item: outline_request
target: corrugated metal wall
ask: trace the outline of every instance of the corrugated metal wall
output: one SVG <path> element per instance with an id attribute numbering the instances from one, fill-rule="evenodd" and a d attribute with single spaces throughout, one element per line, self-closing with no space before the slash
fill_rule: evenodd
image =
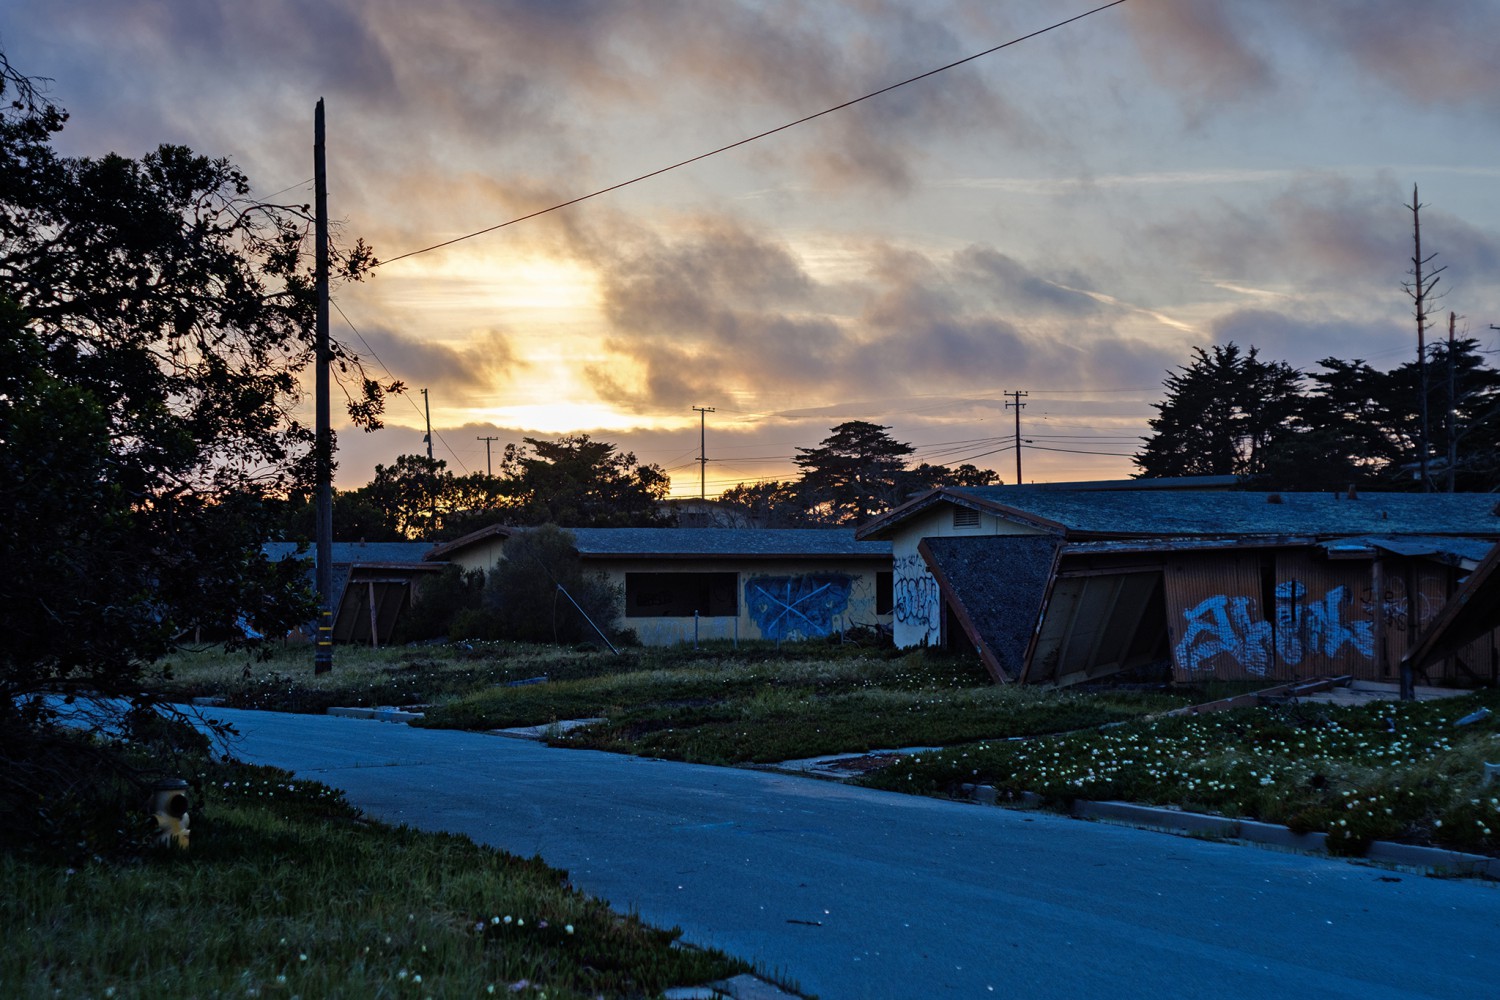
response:
<path id="1" fill-rule="evenodd" d="M 1456 571 L 1429 561 L 1391 556 L 1365 560 L 1329 560 L 1310 547 L 1168 554 L 1164 566 L 1169 635 L 1175 680 L 1184 681 L 1207 679 L 1279 681 L 1318 675 L 1351 675 L 1361 680 L 1397 681 L 1401 658 L 1446 602 L 1456 586 Z M 1495 679 L 1499 635 L 1492 633 L 1418 679 L 1419 683 L 1470 683 Z"/>

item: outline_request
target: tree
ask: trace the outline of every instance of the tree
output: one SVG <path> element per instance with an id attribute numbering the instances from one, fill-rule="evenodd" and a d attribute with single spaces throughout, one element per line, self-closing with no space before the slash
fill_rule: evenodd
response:
<path id="1" fill-rule="evenodd" d="M 90 744 L 84 768 L 46 693 L 85 691 L 137 701 L 145 667 L 197 626 L 243 626 L 269 634 L 306 619 L 311 609 L 300 563 L 269 564 L 259 548 L 273 523 L 266 500 L 306 484 L 312 434 L 292 417 L 300 373 L 308 364 L 315 309 L 305 209 L 254 202 L 246 177 L 229 163 L 166 145 L 136 161 L 112 154 L 95 160 L 61 157 L 51 143 L 67 119 L 0 56 L 0 190 L 0 557 L 7 569 L 0 586 L 0 802 L 9 808 L 11 829 L 28 829 L 43 801 L 98 784 L 99 749 Z M 384 388 L 362 376 L 353 390 L 352 415 L 367 426 L 377 426 Z M 341 276 L 356 278 L 373 260 L 366 247 L 335 253 Z"/>
<path id="2" fill-rule="evenodd" d="M 903 473 L 898 482 L 903 497 L 908 497 L 941 487 L 981 487 L 1001 484 L 999 475 L 993 470 L 982 470 L 971 464 L 966 463 L 955 467 L 928 464 L 924 462 Z"/>
<path id="3" fill-rule="evenodd" d="M 1166 399 L 1156 405 L 1159 415 L 1148 422 L 1153 434 L 1133 460 L 1145 477 L 1198 475 L 1253 475 L 1265 471 L 1268 455 L 1299 431 L 1303 415 L 1302 373 L 1283 362 L 1262 362 L 1253 346 L 1246 353 L 1233 343 L 1208 349 L 1194 347 L 1194 360 L 1165 378 Z"/>
<path id="4" fill-rule="evenodd" d="M 813 449 L 798 448 L 799 455 L 793 460 L 802 470 L 802 487 L 810 509 L 824 523 L 839 525 L 859 525 L 894 506 L 900 499 L 900 478 L 906 467 L 906 458 L 915 448 L 888 436 L 888 427 L 863 421 L 848 421 L 831 429 L 832 433 Z"/>
<path id="5" fill-rule="evenodd" d="M 576 434 L 549 441 L 527 437 L 521 445 L 507 444 L 502 462 L 500 490 L 507 513 L 517 525 L 553 524 L 568 527 L 615 527 L 664 525 L 671 523 L 671 516 L 661 506 L 670 489 L 670 479 L 659 466 L 638 463 L 633 453 L 618 453 L 614 444 L 591 439 L 588 434 Z"/>
<path id="6" fill-rule="evenodd" d="M 615 623 L 623 607 L 623 595 L 600 574 L 586 574 L 582 567 L 571 531 L 549 524 L 515 533 L 505 543 L 504 556 L 485 579 L 482 615 L 460 616 L 454 625 L 455 636 L 545 642 L 574 642 L 596 639 L 595 627 L 609 631 Z"/>
<path id="7" fill-rule="evenodd" d="M 758 528 L 790 528 L 805 527 L 815 523 L 807 508 L 806 499 L 798 481 L 773 480 L 747 484 L 742 482 L 720 494 L 720 501 L 736 506 L 744 511 L 750 524 Z"/>

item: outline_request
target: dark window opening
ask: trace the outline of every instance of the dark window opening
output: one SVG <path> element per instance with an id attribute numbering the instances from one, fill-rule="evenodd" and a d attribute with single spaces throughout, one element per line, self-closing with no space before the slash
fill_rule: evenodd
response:
<path id="1" fill-rule="evenodd" d="M 706 617 L 736 616 L 738 612 L 738 574 L 732 573 L 625 573 L 625 617 L 690 617 L 696 614 Z"/>
<path id="2" fill-rule="evenodd" d="M 876 571 L 876 577 L 875 614 L 880 615 L 888 615 L 894 613 L 894 571 Z"/>

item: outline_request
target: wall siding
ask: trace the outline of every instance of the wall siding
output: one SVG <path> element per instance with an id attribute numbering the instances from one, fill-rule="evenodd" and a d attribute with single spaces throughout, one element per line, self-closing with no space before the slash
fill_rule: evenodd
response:
<path id="1" fill-rule="evenodd" d="M 626 573 L 674 573 L 737 572 L 738 610 L 737 616 L 694 617 L 623 617 L 623 599 L 617 624 L 631 628 L 644 645 L 668 645 L 715 640 L 796 640 L 838 634 L 859 626 L 891 625 L 892 615 L 876 615 L 877 586 L 876 573 L 889 567 L 866 560 L 761 560 L 738 563 L 712 560 L 611 560 L 606 563 L 584 562 L 587 570 L 601 569 L 610 583 L 623 591 Z"/>

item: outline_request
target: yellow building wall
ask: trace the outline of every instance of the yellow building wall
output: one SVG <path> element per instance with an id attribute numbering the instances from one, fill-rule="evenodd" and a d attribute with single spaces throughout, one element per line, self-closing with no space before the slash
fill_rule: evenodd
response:
<path id="1" fill-rule="evenodd" d="M 466 573 L 478 569 L 488 573 L 503 555 L 504 537 L 495 536 L 465 547 L 444 557 L 451 564 L 459 566 Z"/>
<path id="2" fill-rule="evenodd" d="M 633 630 L 644 645 L 669 645 L 685 642 L 732 639 L 797 640 L 837 634 L 859 626 L 891 625 L 892 614 L 877 615 L 877 571 L 889 571 L 889 566 L 867 560 L 774 560 L 734 562 L 727 560 L 611 560 L 599 563 L 584 559 L 585 571 L 603 570 L 608 581 L 624 594 L 627 573 L 736 573 L 737 616 L 625 617 L 623 602 L 615 624 Z"/>

